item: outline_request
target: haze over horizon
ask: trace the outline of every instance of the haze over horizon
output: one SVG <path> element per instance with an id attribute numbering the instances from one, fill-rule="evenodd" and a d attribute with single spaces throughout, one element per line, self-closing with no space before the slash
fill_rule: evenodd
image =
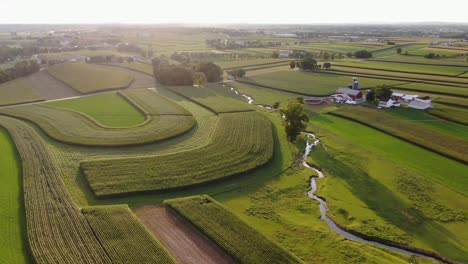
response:
<path id="1" fill-rule="evenodd" d="M 468 2 L 460 0 L 447 0 L 442 3 L 418 0 L 414 1 L 396 0 L 383 5 L 376 5 L 375 1 L 368 0 L 315 2 L 304 0 L 298 0 L 290 3 L 274 4 L 269 1 L 257 1 L 239 0 L 229 5 L 218 1 L 210 0 L 188 1 L 181 0 L 163 1 L 152 1 L 140 0 L 126 1 L 120 0 L 116 1 L 104 0 L 99 1 L 85 0 L 74 2 L 55 0 L 34 1 L 26 0 L 18 0 L 8 2 L 8 12 L 4 12 L 0 18 L 0 24 L 32 24 L 117 23 L 131 24 L 176 23 L 195 23 L 199 24 L 214 23 L 227 24 L 231 23 L 268 24 L 286 24 L 377 23 L 397 23 L 442 22 L 468 23 L 468 16 L 465 11 L 468 7 Z"/>

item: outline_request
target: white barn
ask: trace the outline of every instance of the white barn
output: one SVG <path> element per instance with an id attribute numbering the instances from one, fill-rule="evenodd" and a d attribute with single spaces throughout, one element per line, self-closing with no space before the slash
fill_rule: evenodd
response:
<path id="1" fill-rule="evenodd" d="M 430 99 L 426 100 L 416 98 L 408 104 L 408 107 L 423 110 L 434 107 L 433 106 L 432 103 Z"/>

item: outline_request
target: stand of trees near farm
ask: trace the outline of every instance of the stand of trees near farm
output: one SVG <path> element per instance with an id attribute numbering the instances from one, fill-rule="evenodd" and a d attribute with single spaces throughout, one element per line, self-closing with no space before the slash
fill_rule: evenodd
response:
<path id="1" fill-rule="evenodd" d="M 15 64 L 14 67 L 5 69 L 5 70 L 0 69 L 0 83 L 2 83 L 21 77 L 34 73 L 38 71 L 39 71 L 40 67 L 35 61 L 20 61 Z"/>
<path id="2" fill-rule="evenodd" d="M 208 82 L 215 82 L 220 80 L 223 72 L 219 66 L 211 62 L 200 62 L 191 64 L 179 65 L 174 65 L 169 63 L 168 60 L 162 57 L 157 57 L 152 60 L 153 71 L 155 77 L 158 82 L 164 85 L 177 86 L 190 85 L 194 84 L 200 86 L 204 86 Z"/>

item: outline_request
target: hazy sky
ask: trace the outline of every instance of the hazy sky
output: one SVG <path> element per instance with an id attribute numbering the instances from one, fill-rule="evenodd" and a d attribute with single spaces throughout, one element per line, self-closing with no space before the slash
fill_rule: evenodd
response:
<path id="1" fill-rule="evenodd" d="M 468 22 L 468 0 L 394 0 L 390 1 L 368 0 L 297 0 L 293 1 L 255 0 L 236 0 L 232 1 L 210 0 L 163 0 L 56 0 L 0 0 L 2 11 L 0 17 L 0 23 L 350 23 L 373 22 L 415 22 L 428 21 L 457 22 Z"/>

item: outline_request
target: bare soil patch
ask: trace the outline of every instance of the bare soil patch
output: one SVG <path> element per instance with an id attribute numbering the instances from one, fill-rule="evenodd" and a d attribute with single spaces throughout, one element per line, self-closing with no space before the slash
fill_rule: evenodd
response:
<path id="1" fill-rule="evenodd" d="M 166 206 L 162 205 L 147 205 L 131 209 L 156 238 L 160 240 L 163 244 L 179 263 L 189 263 L 193 264 L 198 263 L 202 264 L 231 263 L 236 263 L 233 258 L 207 237 L 189 223 Z"/>

